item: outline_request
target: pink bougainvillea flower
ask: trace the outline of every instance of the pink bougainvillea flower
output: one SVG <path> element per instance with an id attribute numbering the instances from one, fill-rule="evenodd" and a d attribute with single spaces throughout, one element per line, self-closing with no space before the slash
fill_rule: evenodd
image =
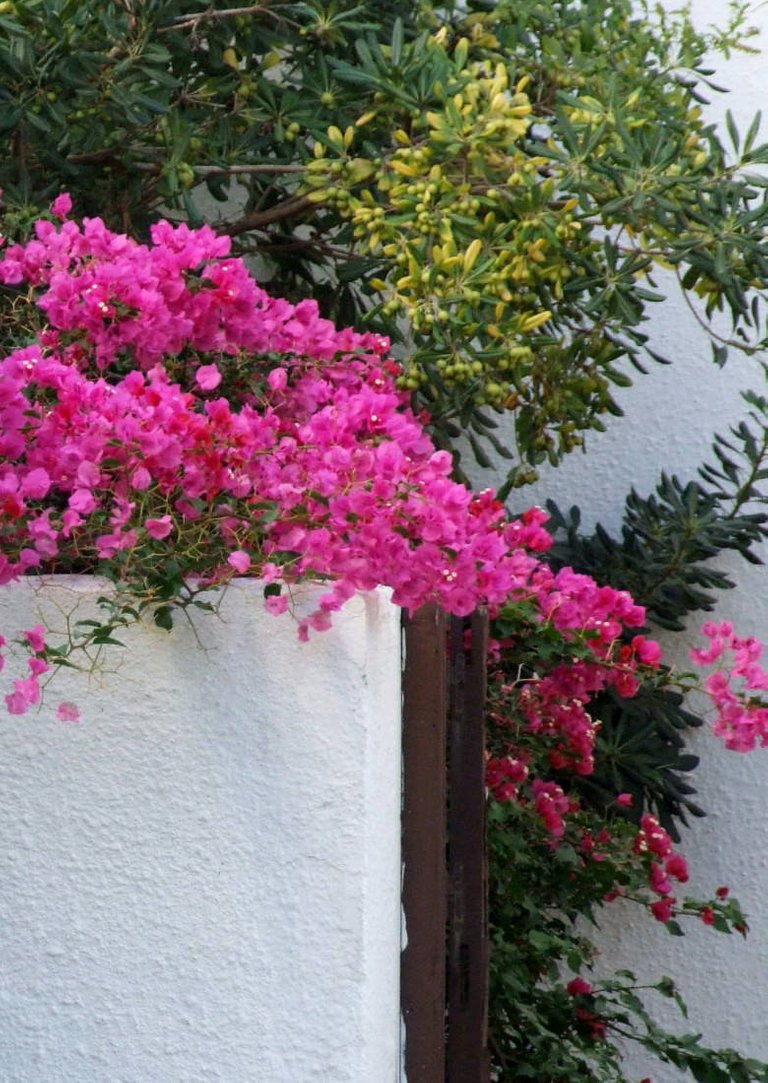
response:
<path id="1" fill-rule="evenodd" d="M 689 874 L 687 863 L 684 857 L 679 854 L 672 854 L 665 859 L 664 867 L 667 874 L 682 883 L 688 882 Z"/>
<path id="2" fill-rule="evenodd" d="M 161 540 L 167 537 L 173 529 L 171 515 L 167 514 L 158 519 L 147 519 L 144 524 L 145 528 L 150 536 L 157 540 Z"/>
<path id="3" fill-rule="evenodd" d="M 662 653 L 661 647 L 658 643 L 643 636 L 638 635 L 633 638 L 631 642 L 631 646 L 638 659 L 643 665 L 647 665 L 653 668 L 658 668 L 661 661 Z"/>
<path id="4" fill-rule="evenodd" d="M 146 490 L 152 484 L 152 476 L 146 466 L 140 465 L 133 470 L 130 476 L 130 481 L 133 488 L 140 491 Z"/>
<path id="5" fill-rule="evenodd" d="M 672 852 L 672 840 L 668 832 L 662 827 L 654 816 L 645 814 L 641 817 L 640 828 L 635 843 L 635 852 L 640 853 L 649 853 L 659 857 L 664 858 Z"/>
<path id="6" fill-rule="evenodd" d="M 274 391 L 283 391 L 287 386 L 288 379 L 286 370 L 281 367 L 271 370 L 267 377 L 267 381 L 270 388 Z"/>
<path id="7" fill-rule="evenodd" d="M 24 631 L 23 635 L 32 650 L 37 653 L 41 652 L 45 650 L 45 630 L 43 626 L 39 624 L 32 629 Z"/>
<path id="8" fill-rule="evenodd" d="M 26 473 L 21 482 L 20 491 L 24 497 L 36 500 L 41 499 L 46 496 L 51 486 L 51 479 L 46 470 L 42 468 L 35 468 Z"/>
<path id="9" fill-rule="evenodd" d="M 227 558 L 227 563 L 239 574 L 243 575 L 248 571 L 251 565 L 251 559 L 247 552 L 241 549 L 231 552 Z"/>
<path id="10" fill-rule="evenodd" d="M 68 216 L 72 209 L 72 200 L 68 193 L 63 193 L 56 197 L 51 205 L 50 210 L 53 216 L 63 220 Z"/>
<path id="11" fill-rule="evenodd" d="M 664 923 L 670 921 L 674 913 L 674 908 L 676 900 L 674 897 L 670 896 L 658 900 L 650 904 L 649 909 L 657 921 Z"/>
<path id="12" fill-rule="evenodd" d="M 56 716 L 59 721 L 70 723 L 78 723 L 80 720 L 80 712 L 76 705 L 68 701 L 64 701 L 58 705 L 56 712 Z"/>
<path id="13" fill-rule="evenodd" d="M 289 606 L 288 598 L 283 595 L 273 595 L 266 598 L 264 603 L 264 607 L 271 615 L 282 615 L 288 610 Z"/>
<path id="14" fill-rule="evenodd" d="M 654 862 L 651 864 L 649 874 L 649 883 L 652 890 L 662 896 L 669 895 L 671 891 L 671 885 L 662 866 Z"/>
<path id="15" fill-rule="evenodd" d="M 9 714 L 24 714 L 32 707 L 40 703 L 41 691 L 37 676 L 33 673 L 30 677 L 14 680 L 13 685 L 14 691 L 4 696 Z"/>
<path id="16" fill-rule="evenodd" d="M 210 391 L 218 387 L 222 380 L 222 375 L 215 363 L 198 367 L 195 376 L 195 381 L 200 388 L 205 391 Z"/>
<path id="17" fill-rule="evenodd" d="M 14 692 L 5 695 L 6 708 L 9 714 L 14 715 L 20 715 L 25 713 L 29 710 L 30 704 L 28 698 L 16 689 Z"/>

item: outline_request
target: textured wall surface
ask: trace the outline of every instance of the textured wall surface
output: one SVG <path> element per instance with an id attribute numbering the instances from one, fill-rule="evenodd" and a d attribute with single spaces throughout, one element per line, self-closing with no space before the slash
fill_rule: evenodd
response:
<path id="1" fill-rule="evenodd" d="M 685 833 L 682 847 L 692 868 L 691 893 L 709 897 L 718 885 L 729 885 L 747 910 L 752 930 L 747 941 L 720 935 L 694 922 L 684 941 L 670 937 L 660 925 L 630 910 L 608 912 L 600 966 L 609 971 L 625 965 L 651 980 L 670 973 L 682 989 L 691 1009 L 687 1024 L 670 1010 L 668 1001 L 659 1001 L 660 1013 L 679 1029 L 702 1031 L 708 1044 L 729 1045 L 768 1060 L 768 1029 L 763 1008 L 768 992 L 768 749 L 745 757 L 723 751 L 712 736 L 703 732 L 695 743 L 703 762 L 694 780 L 708 815 Z M 546 475 L 533 497 L 540 502 L 551 496 L 564 507 L 576 502 L 582 509 L 586 526 L 598 520 L 612 530 L 620 523 L 624 497 L 633 485 L 642 495 L 651 490 L 662 468 L 684 479 L 694 478 L 697 466 L 708 456 L 713 432 L 724 432 L 745 414 L 739 391 L 752 387 L 765 394 L 765 380 L 756 362 L 733 356 L 721 371 L 713 365 L 708 343 L 681 298 L 673 296 L 655 309 L 652 322 L 654 344 L 674 362 L 669 368 L 653 366 L 648 377 L 636 376 L 636 386 L 619 395 L 627 417 L 608 420 L 608 433 L 588 437 L 588 456 L 574 455 L 561 468 Z M 729 62 L 714 56 L 715 82 L 732 90 L 728 95 L 714 95 L 709 114 L 715 120 L 731 109 L 743 135 L 754 113 L 768 101 L 768 7 L 755 4 L 750 20 L 762 33 L 753 43 L 764 50 L 763 56 L 733 55 Z M 731 571 L 739 589 L 724 596 L 718 614 L 768 641 L 768 568 L 752 567 L 736 558 L 716 562 Z M 675 1083 L 684 1077 L 673 1068 L 640 1058 L 630 1060 L 630 1079 L 652 1078 L 655 1083 Z M 729 7 L 724 0 L 695 0 L 692 10 L 700 26 L 725 19 Z M 676 285 L 659 277 L 659 283 L 674 293 Z M 768 141 L 768 127 L 764 126 L 761 141 Z M 687 668 L 685 653 L 680 651 L 681 664 Z"/>
<path id="2" fill-rule="evenodd" d="M 0 717 L 0 1080 L 11 1083 L 394 1083 L 399 1061 L 400 614 L 382 592 L 354 600 L 337 618 L 333 629 L 300 645 L 292 621 L 263 613 L 257 584 L 240 583 L 228 592 L 220 619 L 203 615 L 196 620 L 200 643 L 182 620 L 172 635 L 146 627 L 131 634 L 118 671 L 87 679 L 79 675 L 50 689 L 52 706 L 67 692 L 84 710 L 79 727 L 51 721 L 52 710 L 22 718 Z M 1 590 L 0 625 L 4 631 L 26 626 L 42 600 L 27 584 Z M 61 578 L 55 586 L 49 620 L 88 602 L 93 581 Z"/>

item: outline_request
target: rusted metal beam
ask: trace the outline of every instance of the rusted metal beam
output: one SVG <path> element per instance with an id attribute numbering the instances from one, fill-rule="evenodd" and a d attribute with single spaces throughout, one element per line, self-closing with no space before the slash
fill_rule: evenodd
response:
<path id="1" fill-rule="evenodd" d="M 490 1083 L 490 1064 L 487 1043 L 488 983 L 489 946 L 487 922 L 487 886 L 484 712 L 486 689 L 487 614 L 479 612 L 464 620 L 453 618 L 450 626 L 449 677 L 448 768 L 449 807 L 448 812 L 449 897 L 448 918 L 446 1083 Z"/>
<path id="2" fill-rule="evenodd" d="M 446 833 L 446 731 L 448 686 L 445 614 L 434 606 L 426 606 L 404 621 L 405 665 L 403 684 L 403 804 L 402 821 L 403 871 L 403 903 L 407 942 L 401 962 L 401 999 L 405 1030 L 405 1066 L 408 1083 L 445 1083 L 446 910 L 447 906 Z"/>

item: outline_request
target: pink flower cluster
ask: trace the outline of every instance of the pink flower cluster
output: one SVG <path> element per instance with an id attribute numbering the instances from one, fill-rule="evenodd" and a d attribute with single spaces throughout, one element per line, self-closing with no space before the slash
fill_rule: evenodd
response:
<path id="1" fill-rule="evenodd" d="M 316 304 L 308 301 L 296 306 L 270 297 L 259 288 L 240 259 L 227 258 L 232 241 L 205 226 L 196 230 L 162 221 L 151 227 L 152 245 L 140 245 L 124 235 L 112 233 L 99 218 L 64 222 L 60 227 L 42 219 L 35 224 L 35 239 L 25 245 L 10 245 L 0 264 L 0 282 L 10 285 L 27 284 L 39 290 L 38 302 L 61 344 L 61 360 L 91 365 L 101 371 L 128 356 L 132 365 L 146 371 L 189 348 L 215 357 L 243 350 L 256 354 L 270 351 L 304 355 L 329 362 L 340 352 L 365 351 L 374 344 L 373 337 L 335 329 L 329 321 L 318 319 Z M 203 390 L 212 390 L 217 384 L 216 364 L 201 365 L 198 382 Z"/>
<path id="2" fill-rule="evenodd" d="M 547 580 L 547 589 L 536 593 L 536 601 L 551 619 L 553 612 L 551 602 L 552 596 L 567 597 L 567 588 L 575 579 L 583 606 L 576 619 L 572 609 L 569 624 L 563 621 L 563 611 L 558 613 L 561 632 L 567 636 L 576 630 L 587 635 L 593 657 L 556 665 L 543 675 L 535 674 L 521 683 L 517 689 L 507 688 L 508 693 L 515 692 L 515 712 L 524 720 L 526 732 L 549 739 L 548 763 L 553 770 L 588 775 L 594 770 L 594 744 L 598 728 L 588 711 L 590 699 L 610 686 L 626 698 L 634 695 L 639 685 L 638 667 L 657 669 L 662 653 L 657 643 L 637 634 L 629 644 L 617 645 L 616 630 L 641 624 L 645 614 L 625 593 L 599 587 L 590 579 L 593 605 L 584 605 L 586 576 L 578 576 L 566 567 L 555 576 L 543 568 L 533 577 L 537 586 Z M 509 777 L 510 763 L 516 763 L 515 754 L 489 764 L 489 787 L 500 800 L 513 799 L 518 778 Z"/>
<path id="3" fill-rule="evenodd" d="M 549 834 L 554 838 L 561 838 L 565 832 L 565 815 L 576 807 L 558 784 L 534 778 L 530 787 L 533 800 L 533 807 Z"/>
<path id="4" fill-rule="evenodd" d="M 681 855 L 674 852 L 672 838 L 652 815 L 645 815 L 641 818 L 639 831 L 635 843 L 635 853 L 649 857 L 648 872 L 649 884 L 653 892 L 661 897 L 650 905 L 650 910 L 657 920 L 665 923 L 670 920 L 675 912 L 676 899 L 673 894 L 672 879 L 684 884 L 689 877 L 686 861 Z"/>
<path id="5" fill-rule="evenodd" d="M 32 706 L 40 702 L 41 694 L 39 678 L 51 668 L 40 655 L 45 649 L 44 629 L 39 625 L 32 629 L 25 630 L 22 634 L 25 645 L 31 654 L 27 661 L 28 676 L 15 679 L 13 683 L 13 691 L 5 696 L 7 709 L 10 714 L 23 714 Z M 5 660 L 0 653 L 0 671 L 4 668 Z M 0 649 L 5 645 L 5 639 L 0 635 Z"/>
<path id="6" fill-rule="evenodd" d="M 584 1003 L 577 1003 L 575 1010 L 576 1017 L 586 1029 L 589 1036 L 593 1041 L 600 1041 L 604 1039 L 608 1026 L 608 1021 L 592 1010 L 591 1006 L 594 1000 L 594 990 L 592 984 L 579 977 L 575 977 L 566 984 L 566 993 Z"/>
<path id="7" fill-rule="evenodd" d="M 709 667 L 720 661 L 728 663 L 725 670 L 718 670 L 706 678 L 704 686 L 716 709 L 713 731 L 722 738 L 727 748 L 742 753 L 768 745 L 768 707 L 751 693 L 768 691 L 768 673 L 759 663 L 763 650 L 762 644 L 754 637 L 743 638 L 736 636 L 730 622 L 706 622 L 701 631 L 709 641 L 708 647 L 690 650 L 692 660 L 699 665 Z"/>
<path id="8" fill-rule="evenodd" d="M 241 261 L 223 259 L 229 242 L 206 228 L 196 231 L 161 223 L 153 229 L 154 246 L 143 246 L 111 232 L 97 218 L 84 224 L 38 222 L 35 241 L 8 249 L 0 265 L 0 281 L 36 285 L 50 325 L 37 342 L 0 361 L 0 491 L 6 543 L 0 562 L 0 583 L 54 560 L 69 541 L 87 528 L 97 559 L 108 559 L 148 537 L 162 541 L 200 513 L 196 503 L 219 509 L 221 534 L 231 543 L 230 566 L 238 572 L 250 569 L 249 549 L 274 555 L 295 554 L 293 574 L 327 575 L 336 581 L 321 609 L 335 610 L 354 590 L 389 584 L 398 603 L 412 608 L 433 597 L 454 613 L 468 613 L 480 600 L 498 604 L 514 589 L 525 590 L 539 563 L 524 550 L 550 544 L 538 512 L 510 524 L 490 493 L 476 495 L 450 480 L 450 455 L 436 451 L 394 384 L 398 367 L 382 359 L 388 342 L 377 337 L 335 330 L 310 301 L 296 306 L 269 297 L 255 285 Z M 236 401 L 210 395 L 241 356 L 283 355 L 282 364 Z M 191 358 L 193 378 L 187 388 L 172 380 L 162 358 L 184 352 Z M 169 512 L 139 518 L 147 493 Z M 98 376 L 116 362 L 132 366 L 124 377 Z M 216 363 L 199 364 L 203 352 L 216 354 Z M 270 524 L 259 512 L 270 505 Z"/>
<path id="9" fill-rule="evenodd" d="M 641 624 L 643 615 L 627 595 L 565 570 L 555 574 L 535 556 L 551 544 L 540 508 L 511 523 L 490 491 L 475 494 L 450 479 L 451 456 L 436 450 L 394 382 L 400 367 L 386 359 L 387 340 L 333 327 L 309 300 L 296 305 L 270 297 L 255 283 L 241 260 L 228 258 L 229 240 L 210 231 L 157 223 L 148 246 L 112 232 L 98 219 L 67 221 L 68 201 L 63 196 L 52 210 L 64 223 L 38 222 L 31 242 L 9 247 L 0 261 L 0 282 L 33 288 L 45 319 L 36 340 L 0 360 L 0 584 L 76 557 L 81 567 L 109 565 L 128 581 L 133 564 L 173 553 L 187 576 L 212 585 L 236 574 L 259 575 L 276 590 L 265 603 L 276 614 L 289 607 L 281 586 L 300 578 L 319 577 L 330 581 L 316 611 L 300 624 L 299 635 L 329 627 L 331 615 L 356 591 L 389 585 L 395 602 L 412 610 L 431 600 L 458 615 L 519 596 L 535 600 L 541 618 L 565 635 L 589 633 L 596 663 L 606 661 L 623 626 Z M 39 676 L 49 668 L 45 644 L 28 642 L 30 672 L 14 684 L 8 707 L 19 712 L 39 702 Z"/>
<path id="10" fill-rule="evenodd" d="M 590 771 L 594 728 L 585 707 L 593 693 L 609 685 L 626 696 L 637 690 L 637 665 L 658 665 L 658 646 L 640 636 L 620 647 L 622 633 L 642 625 L 645 613 L 628 595 L 565 568 L 555 573 L 537 557 L 551 544 L 545 513 L 535 507 L 513 522 L 490 491 L 475 494 L 451 479 L 452 458 L 434 445 L 395 383 L 400 367 L 386 357 L 388 342 L 376 335 L 336 329 L 309 300 L 296 305 L 269 296 L 257 285 L 241 260 L 229 257 L 230 241 L 206 227 L 196 230 L 159 222 L 146 246 L 109 230 L 100 219 L 68 220 L 69 197 L 61 196 L 51 210 L 59 222 L 38 221 L 31 242 L 8 247 L 0 260 L 0 283 L 30 289 L 42 314 L 36 339 L 0 359 L 0 586 L 26 574 L 64 567 L 106 570 L 129 585 L 172 555 L 184 580 L 214 586 L 239 573 L 261 577 L 269 586 L 266 606 L 277 615 L 290 607 L 285 587 L 308 576 L 329 581 L 316 611 L 299 624 L 300 637 L 328 627 L 332 616 L 356 591 L 388 586 L 396 603 L 411 610 L 431 601 L 460 616 L 485 603 L 493 610 L 512 598 L 532 604 L 536 621 L 584 648 L 579 658 L 531 684 L 521 704 L 529 727 L 559 736 L 552 763 Z M 40 678 L 56 659 L 35 629 L 20 636 L 29 662 L 7 698 L 8 709 L 20 712 L 40 702 Z"/>
<path id="11" fill-rule="evenodd" d="M 519 800 L 519 790 L 520 784 L 526 781 L 529 775 L 529 768 L 521 756 L 506 755 L 489 758 L 486 765 L 486 785 L 496 800 L 502 802 Z"/>

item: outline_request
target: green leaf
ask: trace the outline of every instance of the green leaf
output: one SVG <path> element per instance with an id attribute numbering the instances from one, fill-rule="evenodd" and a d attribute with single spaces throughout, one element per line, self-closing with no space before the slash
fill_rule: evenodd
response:
<path id="1" fill-rule="evenodd" d="M 402 19 L 398 16 L 395 20 L 393 27 L 391 42 L 391 59 L 392 65 L 396 68 L 400 66 L 402 58 L 403 52 L 404 35 Z"/>
<path id="2" fill-rule="evenodd" d="M 171 606 L 160 606 L 153 612 L 153 620 L 156 626 L 170 632 L 173 627 L 173 615 Z"/>

